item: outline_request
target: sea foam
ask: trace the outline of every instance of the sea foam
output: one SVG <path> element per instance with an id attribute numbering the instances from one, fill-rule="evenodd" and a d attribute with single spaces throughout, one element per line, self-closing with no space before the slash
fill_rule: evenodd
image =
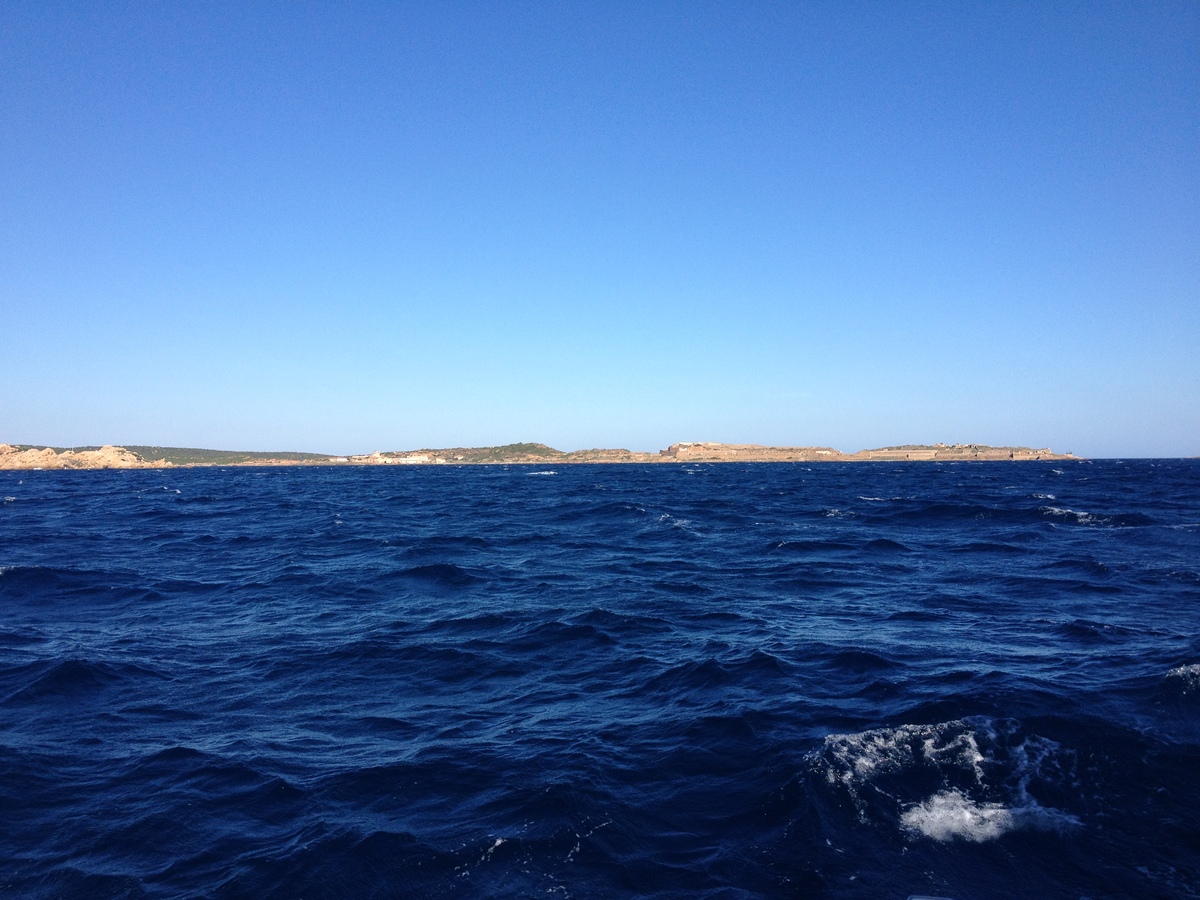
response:
<path id="1" fill-rule="evenodd" d="M 826 737 L 823 747 L 810 758 L 828 785 L 848 792 L 863 825 L 894 817 L 902 832 L 939 841 L 959 839 L 983 843 L 1020 828 L 1057 829 L 1082 824 L 1070 813 L 1040 805 L 1033 792 L 1040 786 L 1060 790 L 1073 782 L 1073 754 L 1048 738 L 1025 733 L 1017 721 L 975 717 L 928 725 L 911 725 Z"/>
<path id="2" fill-rule="evenodd" d="M 913 806 L 901 815 L 901 824 L 908 830 L 939 841 L 961 838 L 977 842 L 992 840 L 1013 829 L 1016 821 L 1013 811 L 998 803 L 980 803 L 972 800 L 956 790 L 938 792 L 924 802 Z"/>

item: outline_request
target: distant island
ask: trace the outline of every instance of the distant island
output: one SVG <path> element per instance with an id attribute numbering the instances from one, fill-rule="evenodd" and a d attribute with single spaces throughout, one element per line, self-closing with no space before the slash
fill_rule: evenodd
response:
<path id="1" fill-rule="evenodd" d="M 637 463 L 941 461 L 1019 461 L 1080 459 L 1072 454 L 1025 447 L 995 447 L 979 444 L 901 445 L 848 453 L 826 447 L 792 447 L 706 442 L 677 443 L 655 453 L 638 452 L 621 449 L 595 449 L 564 452 L 540 443 L 520 443 L 493 447 L 408 450 L 344 456 L 297 452 L 246 452 L 136 445 L 64 448 L 0 444 L 0 470 L 65 469 L 135 469 L 204 466 L 334 466 Z"/>

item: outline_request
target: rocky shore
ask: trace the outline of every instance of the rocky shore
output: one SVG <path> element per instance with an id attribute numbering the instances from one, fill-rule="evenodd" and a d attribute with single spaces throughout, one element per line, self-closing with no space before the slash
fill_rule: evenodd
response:
<path id="1" fill-rule="evenodd" d="M 982 461 L 1076 459 L 1075 455 L 1056 453 L 1048 448 L 1036 449 L 1025 447 L 996 447 L 980 444 L 962 444 L 906 445 L 864 450 L 849 455 L 828 447 L 779 447 L 701 442 L 674 444 L 659 453 L 664 457 L 680 461 L 688 460 L 712 462 L 721 461 L 805 461 L 810 462 L 905 461 L 958 461 L 973 460 Z"/>
<path id="2" fill-rule="evenodd" d="M 564 452 L 539 443 L 512 444 L 498 447 L 434 449 L 381 452 L 352 456 L 326 456 L 308 453 L 242 453 L 175 448 L 102 446 L 98 448 L 62 449 L 0 444 L 0 469 L 15 470 L 54 469 L 131 469 L 221 465 L 254 466 L 306 465 L 343 466 L 418 465 L 735 462 L 977 461 L 1078 460 L 1075 455 L 1025 447 L 995 447 L 979 444 L 904 445 L 847 453 L 828 447 L 788 447 L 707 442 L 676 443 L 654 454 L 620 449 L 596 449 Z"/>
<path id="3" fill-rule="evenodd" d="M 108 445 L 94 449 L 66 450 L 25 448 L 0 443 L 0 469 L 19 470 L 48 469 L 112 469 L 165 468 L 172 464 L 163 460 L 149 461 L 124 448 Z"/>

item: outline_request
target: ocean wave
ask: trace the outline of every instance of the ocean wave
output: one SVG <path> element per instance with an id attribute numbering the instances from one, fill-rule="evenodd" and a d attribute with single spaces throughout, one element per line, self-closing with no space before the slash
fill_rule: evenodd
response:
<path id="1" fill-rule="evenodd" d="M 1047 519 L 1082 526 L 1141 527 L 1157 524 L 1150 516 L 1139 513 L 1102 514 L 1044 505 L 1037 510 Z"/>
<path id="2" fill-rule="evenodd" d="M 43 603 L 52 599 L 81 600 L 116 605 L 133 601 L 155 600 L 159 596 L 153 589 L 141 586 L 128 572 L 36 565 L 13 565 L 0 568 L 0 597 Z"/>
<path id="3" fill-rule="evenodd" d="M 895 552 L 910 553 L 913 549 L 898 541 L 886 538 L 879 538 L 868 541 L 863 545 L 865 549 L 874 552 Z"/>
<path id="4" fill-rule="evenodd" d="M 634 689 L 639 695 L 645 690 L 678 701 L 691 698 L 707 702 L 711 699 L 711 693 L 770 681 L 781 682 L 792 672 L 792 668 L 777 656 L 760 650 L 756 650 L 744 658 L 722 661 L 713 658 L 677 664 L 662 671 Z"/>
<path id="5" fill-rule="evenodd" d="M 1131 629 L 1117 625 L 1081 619 L 1077 619 L 1070 622 L 1060 623 L 1054 627 L 1054 633 L 1066 639 L 1086 643 L 1115 643 L 1137 634 Z"/>
<path id="6" fill-rule="evenodd" d="M 845 650 L 835 654 L 825 662 L 825 666 L 839 671 L 860 674 L 899 668 L 901 664 L 875 653 L 864 650 Z"/>
<path id="7" fill-rule="evenodd" d="M 416 579 L 447 587 L 465 587 L 484 582 L 484 579 L 473 574 L 466 568 L 452 563 L 437 563 L 410 567 L 398 571 L 392 574 L 400 577 Z"/>
<path id="8" fill-rule="evenodd" d="M 997 541 L 971 541 L 966 543 L 948 547 L 947 549 L 954 553 L 1008 554 L 1012 555 L 1027 554 L 1031 552 L 1028 548 L 1012 543 Z"/>
<path id="9" fill-rule="evenodd" d="M 1056 796 L 1075 783 L 1074 754 L 1048 738 L 1029 733 L 1017 721 L 974 717 L 927 725 L 910 725 L 828 736 L 821 749 L 809 754 L 809 766 L 820 782 L 849 796 L 861 824 L 890 823 L 906 834 L 942 841 L 961 839 L 977 842 L 993 840 L 1011 831 L 1028 828 L 1057 829 L 1082 824 L 1074 814 L 1040 804 L 1036 795 L 1043 787 Z"/>
<path id="10" fill-rule="evenodd" d="M 1168 671 L 1165 676 L 1167 683 L 1176 686 L 1180 693 L 1186 696 L 1200 691 L 1200 663 L 1193 663 L 1176 667 Z"/>
<path id="11" fill-rule="evenodd" d="M 1080 525 L 1091 525 L 1102 524 L 1106 521 L 1106 517 L 1096 515 L 1086 512 L 1051 506 L 1046 506 L 1038 508 L 1042 514 L 1053 519 L 1057 519 Z"/>
<path id="12" fill-rule="evenodd" d="M 109 662 L 83 658 L 69 658 L 62 660 L 41 660 L 9 668 L 0 669 L 0 686 L 8 687 L 9 691 L 3 702 L 8 703 L 71 701 L 95 694 L 114 686 L 134 684 L 148 678 L 159 680 L 167 678 L 163 674 L 146 666 L 129 663 Z"/>
<path id="13" fill-rule="evenodd" d="M 492 542 L 482 536 L 465 534 L 444 534 L 420 538 L 405 549 L 406 554 L 415 555 L 448 551 L 467 550 L 465 551 L 486 550 L 492 546 Z M 403 537 L 395 540 L 397 544 L 406 543 Z"/>
<path id="14" fill-rule="evenodd" d="M 851 542 L 810 539 L 805 540 L 788 540 L 772 542 L 768 547 L 768 551 L 783 550 L 794 553 L 811 554 L 817 554 L 847 552 L 856 549 L 856 545 Z"/>

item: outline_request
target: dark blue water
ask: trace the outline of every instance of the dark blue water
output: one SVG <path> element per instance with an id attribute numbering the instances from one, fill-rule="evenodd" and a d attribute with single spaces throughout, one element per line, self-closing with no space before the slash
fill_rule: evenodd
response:
<path id="1" fill-rule="evenodd" d="M 209 469 L 169 471 L 0 473 L 0 895 L 46 897 L 908 897 L 1200 897 L 1200 462 L 1073 463 L 642 466 Z"/>

